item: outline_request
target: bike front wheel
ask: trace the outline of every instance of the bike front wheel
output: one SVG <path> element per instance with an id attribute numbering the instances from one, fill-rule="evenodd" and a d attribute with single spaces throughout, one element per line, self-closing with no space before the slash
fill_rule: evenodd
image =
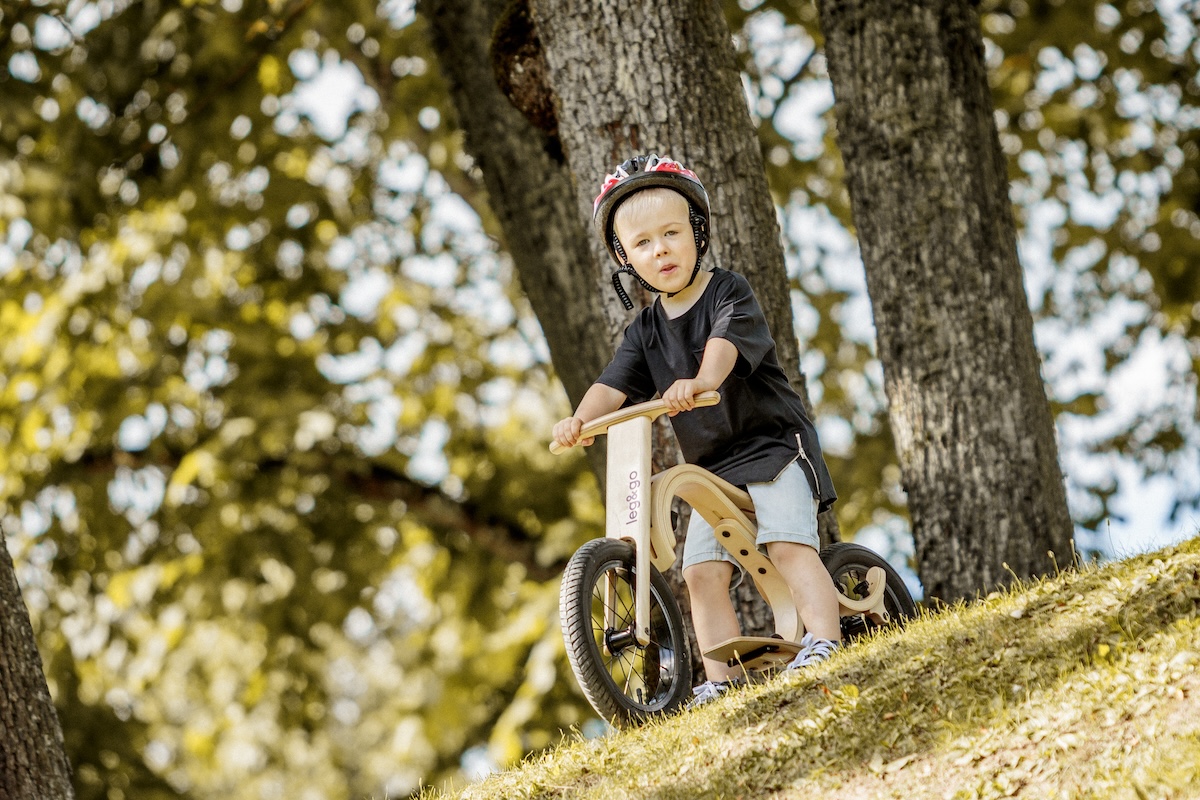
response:
<path id="1" fill-rule="evenodd" d="M 678 708 L 691 690 L 692 673 L 689 645 L 680 609 L 664 577 L 652 565 L 648 576 L 636 574 L 634 549 L 629 543 L 613 539 L 595 539 L 582 546 L 567 563 L 560 590 L 560 615 L 569 663 L 587 699 L 600 716 L 618 726 L 637 723 Z M 636 589 L 638 580 L 650 580 L 650 642 L 643 647 L 636 641 Z"/>
<path id="2" fill-rule="evenodd" d="M 852 600 L 864 599 L 868 594 L 867 573 L 871 567 L 877 566 L 883 569 L 886 576 L 884 598 L 884 605 L 889 616 L 888 624 L 903 625 L 905 621 L 916 616 L 916 606 L 908 589 L 901 576 L 885 559 L 866 547 L 852 543 L 836 542 L 821 550 L 820 556 L 839 593 Z M 882 626 L 863 615 L 841 617 L 842 634 L 845 640 L 850 641 Z"/>

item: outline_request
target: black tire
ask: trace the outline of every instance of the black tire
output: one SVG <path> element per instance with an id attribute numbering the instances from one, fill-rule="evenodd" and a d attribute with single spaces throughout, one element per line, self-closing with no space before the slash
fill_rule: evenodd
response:
<path id="1" fill-rule="evenodd" d="M 571 558 L 565 570 L 560 590 L 560 615 L 568 659 L 586 698 L 599 715 L 619 727 L 677 710 L 691 690 L 692 675 L 689 644 L 679 607 L 666 580 L 654 567 L 650 567 L 651 641 L 646 647 L 639 646 L 633 636 L 635 625 L 634 593 L 637 579 L 634 549 L 628 542 L 611 539 L 595 539 L 585 544 Z M 605 575 L 611 579 L 616 592 L 615 627 L 605 630 Z"/>
<path id="2" fill-rule="evenodd" d="M 822 550 L 820 556 L 839 593 L 851 599 L 860 599 L 866 595 L 865 583 L 867 571 L 874 566 L 880 566 L 886 573 L 885 606 L 889 616 L 889 625 L 902 625 L 916 615 L 916 606 L 908 589 L 902 578 L 886 560 L 868 548 L 853 543 L 837 542 L 830 545 Z M 881 627 L 863 614 L 841 618 L 843 638 L 848 642 Z"/>

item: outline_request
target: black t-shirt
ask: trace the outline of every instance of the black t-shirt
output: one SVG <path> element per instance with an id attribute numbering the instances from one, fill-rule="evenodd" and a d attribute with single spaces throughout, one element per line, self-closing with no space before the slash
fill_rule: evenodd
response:
<path id="1" fill-rule="evenodd" d="M 709 338 L 722 338 L 732 343 L 739 351 L 735 367 L 720 389 L 721 404 L 678 414 L 670 419 L 685 459 L 737 485 L 773 481 L 791 462 L 799 460 L 822 512 L 836 500 L 836 494 L 821 452 L 816 431 L 778 362 L 775 344 L 761 309 L 745 277 L 716 267 L 700 299 L 683 315 L 670 320 L 657 300 L 639 313 L 625 330 L 624 339 L 598 381 L 627 395 L 630 403 L 643 402 L 668 389 L 676 380 L 696 378 Z"/>

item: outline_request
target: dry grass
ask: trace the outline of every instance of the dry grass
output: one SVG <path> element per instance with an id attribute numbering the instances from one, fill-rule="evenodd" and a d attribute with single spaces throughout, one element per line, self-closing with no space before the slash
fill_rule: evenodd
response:
<path id="1" fill-rule="evenodd" d="M 588 742 L 573 736 L 556 748 L 454 794 L 426 793 L 426 799 L 453 797 L 475 800 L 530 798 L 729 798 L 1200 798 L 1200 541 L 1199 537 L 1176 547 L 1096 568 L 1070 572 L 920 618 L 902 631 L 886 633 L 845 651 L 818 668 L 736 691 L 700 710 Z"/>

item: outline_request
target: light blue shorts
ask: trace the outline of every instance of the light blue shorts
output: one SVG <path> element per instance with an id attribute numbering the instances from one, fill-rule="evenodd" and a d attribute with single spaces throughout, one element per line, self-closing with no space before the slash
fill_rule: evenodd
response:
<path id="1" fill-rule="evenodd" d="M 766 553 L 766 544 L 785 541 L 808 545 L 819 551 L 816 502 L 806 476 L 798 462 L 793 462 L 772 482 L 747 484 L 747 489 L 754 503 L 758 525 L 756 541 L 759 550 Z M 737 564 L 736 560 L 717 540 L 710 525 L 700 515 L 692 512 L 684 544 L 683 569 L 702 562 L 722 560 Z"/>

